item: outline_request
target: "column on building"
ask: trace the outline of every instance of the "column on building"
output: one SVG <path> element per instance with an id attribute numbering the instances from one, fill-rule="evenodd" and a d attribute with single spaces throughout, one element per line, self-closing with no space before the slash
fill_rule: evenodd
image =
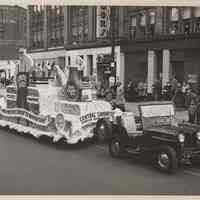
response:
<path id="1" fill-rule="evenodd" d="M 70 19 L 71 21 L 70 16 L 70 6 L 64 6 L 64 44 L 65 48 L 69 43 L 70 45 L 71 37 L 71 24 Z"/>
<path id="2" fill-rule="evenodd" d="M 123 67 L 121 62 L 120 47 L 115 47 L 115 53 L 116 67 L 116 79 L 117 77 L 122 84 L 123 84 L 122 78 L 122 74 L 120 73 L 124 73 L 121 71 L 123 71 L 122 67 Z"/>
<path id="3" fill-rule="evenodd" d="M 122 84 L 123 87 L 125 83 L 124 77 L 125 75 L 124 76 L 125 70 L 125 56 L 123 52 L 120 52 L 120 80 Z"/>
<path id="4" fill-rule="evenodd" d="M 149 50 L 148 53 L 148 68 L 147 83 L 148 89 L 147 87 L 147 92 L 150 94 L 152 94 L 153 90 L 152 92 L 152 84 L 153 86 L 155 79 L 156 81 L 157 73 L 157 59 L 156 52 L 152 50 Z"/>
<path id="5" fill-rule="evenodd" d="M 97 54 L 93 54 L 93 62 L 92 60 L 93 66 L 93 76 L 95 76 L 96 83 L 97 81 Z"/>
<path id="6" fill-rule="evenodd" d="M 31 36 L 30 32 L 31 20 L 30 22 L 31 18 L 30 16 L 31 14 L 31 8 L 33 7 L 29 6 L 28 5 L 27 19 L 27 48 L 30 49 L 31 45 L 31 39 L 30 34 Z"/>
<path id="7" fill-rule="evenodd" d="M 95 22 L 96 16 L 95 18 L 96 11 L 95 13 L 96 7 L 94 6 L 89 6 L 88 9 L 88 40 L 90 41 L 95 40 L 96 33 L 95 30 L 96 30 L 95 27 L 96 23 Z"/>
<path id="8" fill-rule="evenodd" d="M 168 49 L 164 49 L 163 52 L 163 56 L 162 71 L 163 71 L 162 78 L 162 85 L 165 86 L 167 82 L 171 81 L 170 80 L 171 72 L 170 55 L 170 51 Z"/>
<path id="9" fill-rule="evenodd" d="M 44 49 L 47 50 L 48 48 L 48 26 L 47 15 L 47 11 L 48 7 L 46 6 L 45 5 L 44 12 L 44 18 L 43 33 L 44 45 Z"/>
<path id="10" fill-rule="evenodd" d="M 83 56 L 84 64 L 83 75 L 85 76 L 89 75 L 87 74 L 88 70 L 88 60 L 87 55 L 85 55 Z"/>

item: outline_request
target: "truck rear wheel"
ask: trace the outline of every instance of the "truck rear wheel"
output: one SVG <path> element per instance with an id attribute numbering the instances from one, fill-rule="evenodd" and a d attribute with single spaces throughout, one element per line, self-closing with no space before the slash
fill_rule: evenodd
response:
<path id="1" fill-rule="evenodd" d="M 106 142 L 109 137 L 112 133 L 112 126 L 111 122 L 107 119 L 101 119 L 99 120 L 98 120 L 95 131 L 95 135 L 97 139 L 98 142 L 102 143 Z"/>
<path id="2" fill-rule="evenodd" d="M 167 146 L 162 146 L 158 151 L 156 155 L 156 164 L 159 170 L 163 171 L 164 172 L 172 173 L 176 171 L 178 167 L 178 160 L 176 152 L 173 147 Z"/>
<path id="3" fill-rule="evenodd" d="M 112 157 L 118 158 L 122 158 L 123 154 L 124 156 L 125 150 L 125 149 L 123 145 L 116 137 L 112 137 L 109 141 L 109 152 Z"/>

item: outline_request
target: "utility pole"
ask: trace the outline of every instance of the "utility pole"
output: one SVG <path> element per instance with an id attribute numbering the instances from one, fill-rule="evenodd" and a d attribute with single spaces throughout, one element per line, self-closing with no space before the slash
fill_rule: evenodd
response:
<path id="1" fill-rule="evenodd" d="M 115 54 L 115 30 L 116 32 L 115 27 L 115 9 L 117 9 L 113 6 L 111 6 L 110 11 L 110 32 L 111 52 L 111 76 L 114 76 L 115 80 L 116 83 L 116 69 Z"/>

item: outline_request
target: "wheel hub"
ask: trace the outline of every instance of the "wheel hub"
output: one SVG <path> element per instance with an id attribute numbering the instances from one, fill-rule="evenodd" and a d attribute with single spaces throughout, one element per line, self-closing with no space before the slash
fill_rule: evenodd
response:
<path id="1" fill-rule="evenodd" d="M 158 162 L 159 166 L 165 169 L 167 169 L 169 166 L 169 161 L 170 163 L 168 155 L 165 153 L 160 153 L 158 158 Z"/>
<path id="2" fill-rule="evenodd" d="M 106 130 L 104 125 L 100 125 L 98 132 L 99 138 L 103 140 L 105 139 L 106 134 Z"/>

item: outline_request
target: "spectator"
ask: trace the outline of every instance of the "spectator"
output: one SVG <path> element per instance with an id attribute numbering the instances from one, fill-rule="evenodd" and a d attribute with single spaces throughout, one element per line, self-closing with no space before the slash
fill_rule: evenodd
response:
<path id="1" fill-rule="evenodd" d="M 196 122 L 199 126 L 200 124 L 200 96 L 198 96 L 197 102 L 196 115 Z"/>
<path id="2" fill-rule="evenodd" d="M 186 90 L 189 89 L 189 85 L 185 82 L 183 82 L 182 86 L 182 90 L 183 94 L 186 94 Z"/>
<path id="3" fill-rule="evenodd" d="M 169 82 L 166 82 L 168 83 L 164 86 L 163 91 L 163 99 L 166 100 L 170 100 L 171 98 L 171 86 Z"/>
<path id="4" fill-rule="evenodd" d="M 121 82 L 118 82 L 117 85 L 117 91 L 116 98 L 113 102 L 116 107 L 122 110 L 122 112 L 125 112 L 125 103 L 124 92 Z"/>
<path id="5" fill-rule="evenodd" d="M 172 94 L 173 97 L 175 93 L 177 88 L 178 82 L 176 78 L 174 77 L 176 76 L 174 76 L 171 82 L 171 86 Z"/>
<path id="6" fill-rule="evenodd" d="M 176 90 L 172 98 L 172 100 L 175 104 L 176 106 L 180 107 L 184 107 L 185 103 L 184 101 L 185 101 L 184 95 L 183 95 L 182 91 L 182 87 L 180 83 L 178 83 L 176 89 Z"/>
<path id="7" fill-rule="evenodd" d="M 138 84 L 137 91 L 138 89 L 138 95 L 139 101 L 143 100 L 144 94 L 144 84 L 141 80 Z"/>
<path id="8" fill-rule="evenodd" d="M 197 107 L 195 103 L 196 102 L 192 100 L 188 110 L 189 122 L 191 123 L 195 123 L 196 120 L 195 119 L 196 117 Z"/>
<path id="9" fill-rule="evenodd" d="M 162 89 L 162 85 L 161 80 L 156 80 L 154 84 L 153 83 L 153 88 L 154 100 L 160 100 L 161 98 Z"/>

